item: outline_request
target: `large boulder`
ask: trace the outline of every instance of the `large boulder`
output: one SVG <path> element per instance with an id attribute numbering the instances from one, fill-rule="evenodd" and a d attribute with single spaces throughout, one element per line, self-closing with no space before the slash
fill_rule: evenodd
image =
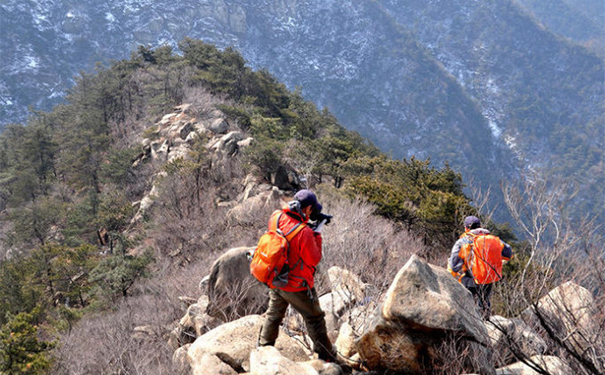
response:
<path id="1" fill-rule="evenodd" d="M 586 353 L 591 348 L 605 348 L 605 342 L 603 336 L 597 333 L 600 331 L 595 323 L 596 315 L 594 299 L 590 291 L 573 282 L 569 281 L 552 290 L 549 294 L 541 298 L 536 305 L 529 308 L 522 313 L 522 317 L 531 325 L 540 327 L 544 325 L 560 340 L 570 344 L 580 354 Z M 605 353 L 598 353 L 599 357 Z"/>
<path id="2" fill-rule="evenodd" d="M 235 370 L 239 372 L 250 371 L 250 354 L 257 345 L 259 335 L 264 319 L 258 315 L 250 315 L 243 318 L 222 325 L 202 335 L 192 344 L 187 353 L 193 370 L 199 367 L 204 367 L 204 354 L 209 353 L 216 356 Z M 275 347 L 287 358 L 293 361 L 308 361 L 310 354 L 298 342 L 287 335 L 284 331 L 281 329 Z"/>
<path id="3" fill-rule="evenodd" d="M 255 247 L 237 247 L 229 250 L 219 257 L 213 264 L 208 282 L 208 295 L 209 303 L 206 311 L 208 315 L 218 318 L 224 321 L 229 321 L 250 314 L 260 314 L 266 310 L 268 303 L 268 296 L 269 288 L 256 280 L 250 273 L 249 266 L 248 254 L 254 251 Z"/>
<path id="4" fill-rule="evenodd" d="M 551 356 L 534 356 L 529 359 L 533 366 L 552 375 L 572 375 L 574 373 L 568 365 L 564 361 L 557 357 Z M 521 362 L 518 362 L 505 367 L 497 369 L 496 374 L 499 375 L 537 375 L 543 373 L 534 370 L 532 367 L 525 363 Z"/>
<path id="5" fill-rule="evenodd" d="M 485 322 L 492 345 L 500 363 L 505 365 L 514 362 L 519 355 L 527 357 L 543 354 L 547 351 L 547 345 L 540 335 L 533 331 L 526 323 L 519 319 L 509 319 L 496 315 L 491 317 L 489 321 Z"/>
<path id="6" fill-rule="evenodd" d="M 449 360 L 442 355 L 444 342 L 450 342 L 455 346 L 454 351 L 458 353 L 470 352 L 468 364 L 464 370 L 485 373 L 494 373 L 494 368 L 490 362 L 489 337 L 469 292 L 456 281 L 447 270 L 427 263 L 416 256 L 412 256 L 399 272 L 386 294 L 385 299 L 370 326 L 357 341 L 357 346 L 360 356 L 373 371 L 387 369 L 394 372 L 417 373 L 427 366 L 442 365 Z"/>

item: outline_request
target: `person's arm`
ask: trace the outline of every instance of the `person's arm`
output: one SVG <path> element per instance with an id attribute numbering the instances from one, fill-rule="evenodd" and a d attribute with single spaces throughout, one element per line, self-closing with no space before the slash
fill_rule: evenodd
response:
<path id="1" fill-rule="evenodd" d="M 461 239 L 457 240 L 453 247 L 451 251 L 451 255 L 449 259 L 449 265 L 451 269 L 455 272 L 460 272 L 464 264 L 464 260 L 460 257 L 460 251 L 462 248 L 462 246 L 467 242 L 463 240 L 465 239 Z"/>
<path id="2" fill-rule="evenodd" d="M 316 267 L 322 259 L 322 238 L 320 233 L 315 233 L 311 228 L 307 227 L 301 231 L 300 236 L 300 256 L 302 260 L 307 266 Z"/>

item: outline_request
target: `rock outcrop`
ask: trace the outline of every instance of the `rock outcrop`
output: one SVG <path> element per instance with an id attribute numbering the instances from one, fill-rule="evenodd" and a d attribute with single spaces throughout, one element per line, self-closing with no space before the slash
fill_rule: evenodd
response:
<path id="1" fill-rule="evenodd" d="M 529 322 L 539 326 L 548 325 L 548 329 L 555 335 L 557 340 L 567 343 L 578 353 L 584 353 L 588 350 L 595 350 L 602 351 L 605 346 L 605 338 L 599 332 L 598 324 L 594 320 L 595 313 L 594 309 L 595 303 L 591 292 L 576 283 L 570 281 L 559 286 L 540 299 L 535 307 L 531 307 L 522 312 L 522 317 Z M 596 353 L 602 357 L 605 353 Z M 602 366 L 605 371 L 605 362 Z"/>
<path id="2" fill-rule="evenodd" d="M 444 269 L 428 264 L 417 257 L 413 256 L 399 272 L 386 294 L 385 299 L 369 328 L 360 338 L 357 343 L 359 353 L 370 369 L 385 369 L 407 373 L 419 373 L 425 365 L 438 364 L 443 362 L 439 348 L 448 337 L 455 338 L 460 347 L 473 352 L 472 357 L 480 359 L 472 364 L 470 370 L 485 373 L 493 373 L 494 369 L 489 357 L 489 337 L 478 313 L 471 295 Z"/>
<path id="3" fill-rule="evenodd" d="M 173 113 L 166 114 L 162 119 L 155 124 L 155 130 L 150 128 L 148 137 L 141 141 L 144 151 L 133 163 L 137 165 L 149 159 L 161 170 L 160 166 L 178 159 L 191 160 L 192 151 L 191 147 L 194 142 L 204 140 L 206 149 L 211 155 L 210 159 L 214 169 L 218 170 L 228 168 L 228 160 L 242 148 L 252 143 L 252 138 L 246 138 L 242 132 L 237 130 L 228 131 L 232 128 L 228 122 L 224 113 L 219 110 L 212 110 L 198 118 L 192 110 L 191 104 L 183 104 L 174 108 Z M 138 210 L 132 221 L 133 224 L 140 222 L 146 213 L 153 207 L 154 199 L 157 195 L 157 187 L 162 178 L 166 176 L 165 172 L 160 171 L 153 177 L 151 189 L 137 204 Z"/>
<path id="4" fill-rule="evenodd" d="M 237 372 L 250 371 L 250 353 L 256 348 L 259 333 L 264 319 L 258 315 L 250 315 L 234 321 L 224 324 L 210 331 L 196 339 L 187 352 L 193 371 L 202 374 L 201 369 L 206 366 L 205 361 L 208 354 L 214 355 Z M 310 353 L 285 332 L 281 331 L 275 345 L 282 355 L 292 361 L 301 362 L 309 360 Z"/>
<path id="5" fill-rule="evenodd" d="M 250 273 L 248 255 L 256 248 L 252 247 L 240 247 L 229 250 L 218 258 L 213 264 L 208 282 L 208 293 L 209 303 L 207 309 L 207 314 L 227 322 L 235 317 L 253 314 L 259 314 L 265 311 L 267 306 L 269 288 L 256 280 Z"/>
<path id="6" fill-rule="evenodd" d="M 330 292 L 319 298 L 325 312 L 329 334 L 344 363 L 358 370 L 407 374 L 431 371 L 436 368 L 447 369 L 451 361 L 456 361 L 457 370 L 477 373 L 502 375 L 537 374 L 536 368 L 554 374 L 572 374 L 571 366 L 559 357 L 543 355 L 554 351 L 542 331 L 535 331 L 522 319 L 493 316 L 484 323 L 470 294 L 444 269 L 413 256 L 398 273 L 390 287 L 377 301 L 365 298 L 366 285 L 357 276 L 342 268 L 334 267 L 323 273 L 329 280 Z M 222 319 L 235 318 L 254 308 L 259 312 L 265 312 L 259 302 L 266 302 L 268 289 L 262 285 L 247 297 L 238 290 L 238 303 L 223 297 L 234 290 L 232 285 L 249 277 L 246 253 L 254 248 L 241 247 L 229 250 L 216 260 L 213 274 L 203 280 L 208 292 L 196 300 L 187 299 L 189 306 L 172 337 L 181 336 L 173 357 L 174 366 L 182 369 L 190 365 L 193 374 L 256 374 L 336 375 L 341 373 L 340 366 L 312 359 L 311 345 L 299 315 L 293 312 L 287 314 L 275 347 L 257 348 L 257 341 L 264 319 L 259 315 L 250 315 L 225 323 L 210 315 L 211 310 Z M 586 290 L 574 284 L 563 284 L 537 303 L 541 312 L 563 329 L 576 329 L 565 332 L 570 338 L 581 329 L 588 329 L 595 315 Z M 571 289 L 580 300 L 568 300 Z M 551 306 L 565 306 L 566 310 L 557 311 Z M 526 359 L 516 363 L 511 363 L 520 356 Z M 564 325 L 572 318 L 575 325 Z M 495 369 L 496 364 L 503 367 Z"/>

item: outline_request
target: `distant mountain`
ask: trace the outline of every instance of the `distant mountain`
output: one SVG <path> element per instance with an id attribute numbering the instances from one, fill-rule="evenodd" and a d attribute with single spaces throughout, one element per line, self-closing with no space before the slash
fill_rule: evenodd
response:
<path id="1" fill-rule="evenodd" d="M 605 56 L 605 3 L 601 0 L 585 0 L 581 1 L 567 0 L 553 0 L 549 1 L 531 0 L 515 0 L 551 32 L 575 42 L 583 45 L 597 53 L 602 57 Z"/>
<path id="2" fill-rule="evenodd" d="M 603 165 L 604 73 L 603 60 L 585 48 L 562 40 L 536 23 L 537 16 L 529 16 L 530 2 L 498 1 L 479 2 L 467 0 L 426 2 L 422 1 L 285 0 L 280 2 L 264 0 L 145 1 L 69 2 L 48 0 L 8 1 L 1 3 L 2 29 L 0 47 L 4 62 L 1 67 L 0 96 L 3 123 L 23 120 L 27 105 L 45 109 L 61 100 L 79 70 L 91 71 L 96 61 L 126 58 L 139 45 L 173 45 L 187 36 L 225 47 L 234 45 L 254 68 L 266 68 L 289 87 L 300 86 L 305 97 L 331 110 L 343 125 L 362 134 L 395 157 L 430 157 L 435 164 L 449 163 L 469 180 L 498 187 L 500 182 L 526 169 L 546 168 L 554 179 L 569 176 L 587 193 L 579 202 L 594 207 L 594 197 L 603 197 L 605 183 Z"/>

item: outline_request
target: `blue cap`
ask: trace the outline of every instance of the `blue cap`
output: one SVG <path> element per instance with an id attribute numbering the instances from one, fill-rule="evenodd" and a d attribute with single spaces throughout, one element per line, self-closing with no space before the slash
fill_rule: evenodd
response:
<path id="1" fill-rule="evenodd" d="M 302 208 L 309 206 L 313 206 L 316 212 L 321 212 L 322 206 L 317 200 L 316 195 L 311 191 L 307 189 L 304 189 L 299 191 L 295 194 L 294 199 L 300 202 Z"/>
<path id="2" fill-rule="evenodd" d="M 481 223 L 480 219 L 475 216 L 467 216 L 464 220 L 464 224 L 465 228 L 472 229 L 478 228 L 481 227 Z"/>

